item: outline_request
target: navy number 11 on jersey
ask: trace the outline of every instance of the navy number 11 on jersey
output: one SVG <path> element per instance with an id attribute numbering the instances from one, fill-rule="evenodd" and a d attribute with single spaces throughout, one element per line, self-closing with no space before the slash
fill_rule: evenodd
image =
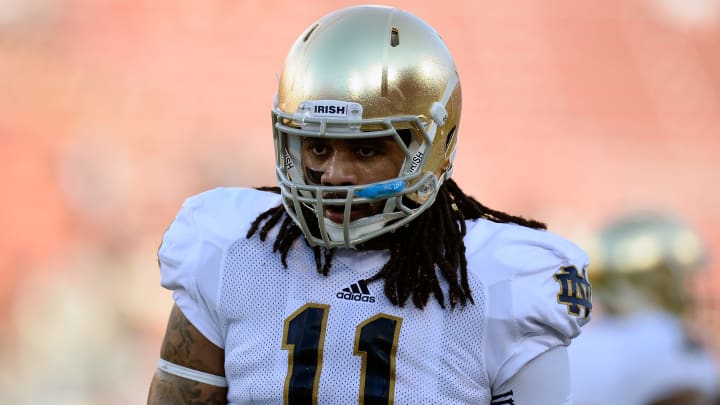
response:
<path id="1" fill-rule="evenodd" d="M 329 305 L 308 303 L 285 319 L 282 349 L 288 350 L 288 367 L 284 391 L 284 404 L 316 404 L 323 359 L 323 347 L 329 309 Z M 395 376 L 395 360 L 402 318 L 380 313 L 368 319 L 357 326 L 353 353 L 362 358 L 360 377 L 359 404 L 393 404 Z"/>

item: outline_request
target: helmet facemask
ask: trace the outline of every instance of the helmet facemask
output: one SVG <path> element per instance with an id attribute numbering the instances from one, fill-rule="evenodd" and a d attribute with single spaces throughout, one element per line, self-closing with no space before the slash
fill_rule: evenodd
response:
<path id="1" fill-rule="evenodd" d="M 322 245 L 328 247 L 353 247 L 408 223 L 433 203 L 442 180 L 433 173 L 421 171 L 427 161 L 433 138 L 417 116 L 409 116 L 380 119 L 361 119 L 361 106 L 342 102 L 322 100 L 301 103 L 300 113 L 289 115 L 277 109 L 273 109 L 274 136 L 276 151 L 276 173 L 283 197 L 283 203 L 288 213 L 303 231 L 311 245 Z M 321 185 L 308 179 L 301 152 L 303 141 L 310 138 L 357 140 L 390 137 L 404 153 L 404 160 L 399 173 L 394 177 L 380 182 L 342 186 Z M 349 109 L 360 111 L 351 118 L 336 118 L 315 115 L 307 111 L 319 106 L 347 104 Z M 353 220 L 350 216 L 353 208 L 364 205 L 382 206 L 378 213 Z M 324 217 L 325 207 L 343 207 L 344 212 L 342 224 Z"/>

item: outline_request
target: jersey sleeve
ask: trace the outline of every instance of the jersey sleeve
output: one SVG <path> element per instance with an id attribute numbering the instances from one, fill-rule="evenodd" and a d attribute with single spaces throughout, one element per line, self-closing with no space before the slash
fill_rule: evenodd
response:
<path id="1" fill-rule="evenodd" d="M 498 389 L 493 395 L 492 405 L 508 404 L 521 405 L 547 404 L 568 405 L 573 404 L 573 399 L 570 381 L 570 371 L 567 348 L 563 346 L 557 346 L 537 356 L 521 369 Z"/>
<path id="2" fill-rule="evenodd" d="M 592 306 L 590 285 L 587 280 L 588 255 L 572 243 L 549 232 L 535 230 L 513 225 L 506 225 L 486 244 L 486 257 L 482 263 L 482 268 L 491 274 L 485 278 L 489 301 L 488 312 L 488 337 L 486 343 L 486 356 L 493 389 L 497 389 L 538 356 L 558 346 L 568 346 L 571 340 L 580 334 L 582 325 L 589 321 Z"/>
<path id="3" fill-rule="evenodd" d="M 206 227 L 202 226 L 202 217 L 207 205 L 207 195 L 200 194 L 186 200 L 174 220 L 165 233 L 158 254 L 162 287 L 172 291 L 174 301 L 189 321 L 212 343 L 222 348 L 224 347 L 223 338 L 214 305 L 222 258 L 222 249 L 208 239 Z"/>

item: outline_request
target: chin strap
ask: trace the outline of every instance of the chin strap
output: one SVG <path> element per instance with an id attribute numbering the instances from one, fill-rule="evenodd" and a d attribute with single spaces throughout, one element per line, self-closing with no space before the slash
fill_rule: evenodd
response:
<path id="1" fill-rule="evenodd" d="M 220 387 L 227 387 L 228 385 L 225 377 L 212 374 L 192 369 L 172 363 L 164 359 L 160 358 L 157 364 L 157 368 L 165 372 L 184 378 L 210 385 Z"/>

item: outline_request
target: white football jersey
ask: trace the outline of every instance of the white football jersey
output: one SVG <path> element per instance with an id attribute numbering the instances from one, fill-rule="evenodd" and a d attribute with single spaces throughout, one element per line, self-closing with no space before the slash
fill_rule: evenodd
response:
<path id="1" fill-rule="evenodd" d="M 673 392 L 690 389 L 704 393 L 709 400 L 718 394 L 718 383 L 720 379 L 711 354 L 688 340 L 681 320 L 665 312 L 643 311 L 621 317 L 600 317 L 585 329 L 580 337 L 569 348 L 573 393 L 576 405 L 603 405 L 610 404 L 633 405 L 645 405 Z"/>
<path id="2" fill-rule="evenodd" d="M 361 251 L 337 248 L 329 276 L 318 274 L 312 250 L 300 239 L 289 252 L 287 269 L 282 266 L 279 253 L 271 251 L 278 227 L 263 243 L 257 236 L 245 238 L 251 223 L 262 212 L 280 204 L 280 195 L 243 188 L 218 188 L 188 199 L 167 231 L 159 252 L 162 285 L 173 291 L 174 299 L 190 322 L 213 343 L 224 349 L 229 404 L 309 403 L 315 397 L 320 404 L 379 403 L 412 404 L 490 404 L 494 395 L 499 403 L 507 403 L 509 393 L 498 393 L 496 389 L 536 356 L 556 346 L 568 345 L 589 319 L 590 293 L 586 279 L 587 255 L 570 242 L 548 232 L 482 220 L 468 221 L 465 240 L 469 282 L 475 303 L 454 310 L 441 308 L 433 297 L 422 311 L 409 302 L 403 308 L 392 305 L 383 293 L 382 281 L 366 284 L 362 281 L 376 274 L 389 257 L 387 251 Z"/>

